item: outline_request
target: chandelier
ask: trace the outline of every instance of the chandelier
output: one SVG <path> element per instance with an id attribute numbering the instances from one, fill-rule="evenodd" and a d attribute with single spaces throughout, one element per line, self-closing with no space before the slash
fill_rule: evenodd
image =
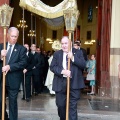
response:
<path id="1" fill-rule="evenodd" d="M 20 19 L 20 23 L 16 26 L 19 28 L 27 28 L 28 26 L 27 24 L 26 26 L 26 21 L 22 19 L 21 21 Z"/>
<path id="2" fill-rule="evenodd" d="M 83 43 L 86 45 L 92 45 L 97 41 L 94 39 L 86 41 Z"/>
<path id="3" fill-rule="evenodd" d="M 93 45 L 93 42 L 89 41 L 85 41 L 85 43 L 83 44 L 88 45 Z"/>
<path id="4" fill-rule="evenodd" d="M 28 36 L 31 37 L 36 37 L 35 30 L 29 30 L 29 32 Z"/>

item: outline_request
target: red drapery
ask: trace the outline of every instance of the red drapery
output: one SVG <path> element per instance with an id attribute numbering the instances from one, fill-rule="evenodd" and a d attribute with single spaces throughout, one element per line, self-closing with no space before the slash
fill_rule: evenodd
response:
<path id="1" fill-rule="evenodd" d="M 80 40 L 80 26 L 78 24 L 74 32 L 74 42 L 76 40 Z M 68 36 L 68 32 L 67 32 L 65 27 L 64 26 L 64 31 L 63 36 Z"/>

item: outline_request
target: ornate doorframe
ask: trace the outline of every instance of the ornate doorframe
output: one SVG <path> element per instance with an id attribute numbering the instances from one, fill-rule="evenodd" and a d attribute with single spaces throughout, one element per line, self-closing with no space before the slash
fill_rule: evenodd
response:
<path id="1" fill-rule="evenodd" d="M 110 71 L 110 45 L 111 29 L 111 21 L 112 5 L 112 0 L 98 0 L 98 30 L 97 39 L 98 37 L 97 44 L 97 58 L 96 56 L 97 60 L 97 70 L 96 74 L 98 93 L 101 96 L 108 96 L 109 98 L 110 94 L 110 86 L 111 88 L 110 81 L 110 73 L 109 75 Z"/>

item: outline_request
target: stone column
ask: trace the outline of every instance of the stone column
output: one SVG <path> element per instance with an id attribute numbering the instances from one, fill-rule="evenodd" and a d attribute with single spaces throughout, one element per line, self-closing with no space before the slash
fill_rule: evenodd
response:
<path id="1" fill-rule="evenodd" d="M 0 43 L 3 43 L 3 30 L 0 26 Z M 9 0 L 0 0 L 0 7 L 1 5 L 6 3 L 7 5 L 9 2 Z"/>
<path id="2" fill-rule="evenodd" d="M 120 0 L 112 0 L 112 14 L 111 29 L 111 37 L 110 52 L 110 74 L 111 88 L 112 98 L 116 99 L 120 99 L 120 80 L 118 78 L 118 66 L 120 63 L 120 12 L 119 14 L 120 8 Z"/>

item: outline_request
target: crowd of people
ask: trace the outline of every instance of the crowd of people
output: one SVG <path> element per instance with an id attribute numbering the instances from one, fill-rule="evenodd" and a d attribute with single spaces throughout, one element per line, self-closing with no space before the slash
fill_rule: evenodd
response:
<path id="1" fill-rule="evenodd" d="M 45 51 L 41 52 L 39 47 L 37 47 L 35 43 L 30 46 L 28 44 L 24 44 L 23 46 L 18 44 L 17 41 L 19 34 L 19 33 L 18 29 L 14 27 L 10 27 L 8 30 L 7 37 L 8 42 L 7 43 L 7 50 L 3 50 L 3 44 L 0 44 L 0 52 L 1 50 L 0 59 L 0 112 L 0 116 L 1 118 L 2 108 L 2 73 L 4 72 L 6 75 L 6 85 L 5 83 L 8 99 L 9 97 L 9 117 L 8 119 L 8 114 L 5 110 L 5 120 L 17 120 L 18 118 L 17 98 L 21 83 L 22 83 L 23 93 L 22 101 L 23 99 L 27 102 L 31 101 L 32 95 L 38 96 L 36 95 L 40 94 L 43 90 L 44 86 L 47 86 L 50 92 L 50 94 L 54 94 L 56 98 L 56 104 L 58 108 L 58 114 L 60 118 L 60 120 L 65 120 L 66 118 L 66 99 L 67 81 L 68 76 L 70 79 L 70 93 L 69 120 L 77 120 L 77 103 L 80 98 L 80 90 L 85 87 L 84 79 L 83 76 L 83 72 L 86 67 L 90 69 L 91 69 L 88 63 L 91 62 L 87 57 L 87 53 L 86 53 L 85 49 L 81 48 L 81 41 L 76 41 L 73 46 L 69 52 L 69 40 L 67 36 L 62 37 L 61 42 L 61 43 L 57 41 L 56 47 L 58 47 L 58 49 L 54 49 L 55 53 L 51 56 L 51 52 L 46 53 Z M 7 65 L 3 66 L 3 58 L 6 57 L 6 64 Z M 94 80 L 90 82 L 91 86 L 95 86 L 95 82 Z M 68 58 L 70 61 L 70 69 L 68 69 Z M 95 61 L 95 55 L 90 58 Z M 95 92 L 93 87 L 91 93 Z M 97 67 L 95 66 L 96 62 L 94 62 L 94 68 Z M 94 72 L 90 72 L 95 74 L 95 70 Z"/>
<path id="2" fill-rule="evenodd" d="M 8 30 L 7 36 L 7 40 L 8 42 L 6 43 L 7 49 L 5 50 L 3 46 L 5 45 L 1 44 L 0 45 L 0 89 L 0 117 L 1 119 L 2 111 L 2 73 L 5 73 L 6 77 L 6 84 L 5 84 L 7 96 L 9 100 L 9 117 L 8 119 L 8 114 L 5 110 L 5 120 L 17 120 L 18 118 L 17 98 L 20 88 L 21 83 L 22 83 L 23 91 L 23 95 L 22 100 L 26 100 L 28 103 L 31 99 L 32 95 L 34 95 L 36 96 L 42 92 L 45 82 L 49 65 L 48 62 L 49 57 L 45 51 L 42 53 L 41 53 L 39 48 L 37 48 L 35 44 L 32 44 L 30 47 L 28 44 L 24 44 L 23 46 L 18 44 L 17 42 L 19 34 L 19 32 L 17 28 L 15 27 L 10 27 Z M 7 65 L 3 66 L 3 58 L 6 57 L 6 64 Z M 50 56 L 50 51 L 49 54 Z"/>
<path id="3" fill-rule="evenodd" d="M 49 58 L 45 52 L 44 50 L 44 53 L 41 53 L 39 48 L 37 48 L 35 44 L 32 44 L 29 48 L 29 45 L 27 44 L 25 44 L 24 47 L 27 48 L 27 54 L 26 52 L 27 58 L 27 64 L 24 69 L 23 71 L 24 77 L 22 82 L 23 90 L 23 96 L 22 100 L 27 100 L 25 101 L 29 102 L 33 94 L 36 96 L 42 92 L 44 87 L 45 82 L 48 69 L 49 65 L 48 64 L 48 60 Z"/>

